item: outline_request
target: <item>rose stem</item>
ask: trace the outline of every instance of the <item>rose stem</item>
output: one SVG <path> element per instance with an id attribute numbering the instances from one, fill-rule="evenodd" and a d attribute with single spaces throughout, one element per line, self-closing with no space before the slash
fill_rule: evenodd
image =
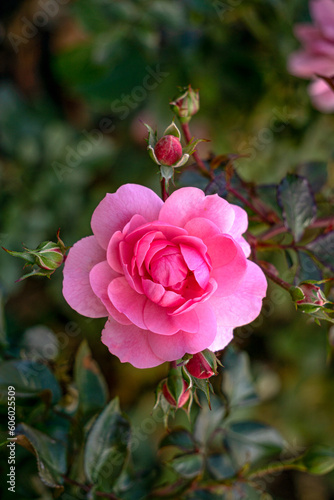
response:
<path id="1" fill-rule="evenodd" d="M 166 188 L 166 181 L 163 177 L 161 180 L 161 189 L 162 197 L 163 201 L 166 201 L 169 196 L 168 190 Z"/>
<path id="2" fill-rule="evenodd" d="M 206 167 L 204 163 L 201 159 L 197 151 L 195 150 L 193 154 L 193 156 L 198 166 L 206 176 L 208 176 L 212 179 L 214 179 L 214 175 L 212 171 L 209 171 Z M 188 144 L 192 139 L 188 123 L 183 123 L 181 124 L 184 135 L 187 142 Z"/>

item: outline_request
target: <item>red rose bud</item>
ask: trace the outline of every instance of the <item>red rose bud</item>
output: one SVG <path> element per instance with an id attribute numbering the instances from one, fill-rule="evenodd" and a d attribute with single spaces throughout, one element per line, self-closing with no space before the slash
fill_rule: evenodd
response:
<path id="1" fill-rule="evenodd" d="M 165 398 L 170 405 L 175 407 L 180 408 L 188 401 L 190 393 L 188 385 L 181 375 L 181 370 L 177 368 L 172 368 L 169 373 L 167 379 L 164 383 L 162 387 L 162 391 Z"/>
<path id="2" fill-rule="evenodd" d="M 180 119 L 181 123 L 185 123 L 189 122 L 192 116 L 198 112 L 200 107 L 199 102 L 199 91 L 191 88 L 191 84 L 190 86 L 180 89 L 180 93 L 170 104 L 172 110 Z"/>
<path id="3" fill-rule="evenodd" d="M 154 151 L 157 159 L 162 165 L 171 166 L 179 162 L 183 155 L 182 146 L 179 139 L 173 135 L 165 135 L 155 144 Z"/>
<path id="4" fill-rule="evenodd" d="M 186 368 L 190 375 L 200 379 L 206 379 L 212 376 L 217 374 L 217 362 L 215 354 L 208 350 L 196 354 L 190 359 L 186 365 Z"/>
<path id="5" fill-rule="evenodd" d="M 189 394 L 189 389 L 187 384 L 184 380 L 183 383 L 183 390 L 181 394 L 178 399 L 178 400 L 175 399 L 169 390 L 167 383 L 166 381 L 162 387 L 162 391 L 165 398 L 170 405 L 176 407 L 176 408 L 180 408 L 188 401 L 190 393 Z"/>

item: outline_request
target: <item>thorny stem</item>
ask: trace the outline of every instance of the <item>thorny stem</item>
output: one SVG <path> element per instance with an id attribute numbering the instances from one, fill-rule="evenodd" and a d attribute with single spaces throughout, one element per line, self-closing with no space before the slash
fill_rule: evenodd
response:
<path id="1" fill-rule="evenodd" d="M 282 224 L 269 229 L 263 233 L 257 238 L 260 240 L 266 240 L 288 231 L 288 229 Z M 322 228 L 323 227 L 328 227 L 329 230 L 333 230 L 334 226 L 334 217 L 330 215 L 330 217 L 319 218 L 319 219 L 315 221 L 311 224 L 309 226 L 310 229 Z"/>

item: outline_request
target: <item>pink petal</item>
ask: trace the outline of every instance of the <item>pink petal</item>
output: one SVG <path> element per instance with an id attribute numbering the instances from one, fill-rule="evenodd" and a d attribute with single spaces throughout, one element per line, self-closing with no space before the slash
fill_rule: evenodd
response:
<path id="1" fill-rule="evenodd" d="M 107 194 L 94 211 L 91 222 L 92 229 L 100 245 L 106 250 L 113 234 L 119 230 L 123 230 L 124 226 L 137 214 L 142 216 L 148 221 L 153 221 L 158 219 L 160 210 L 163 204 L 162 200 L 151 190 L 143 186 L 132 184 L 127 184 L 122 186 L 113 194 Z"/>
<path id="2" fill-rule="evenodd" d="M 163 363 L 165 361 L 158 357 L 152 350 L 148 341 L 149 332 L 142 330 L 134 325 L 121 325 L 114 320 L 109 318 L 102 333 L 102 341 L 108 348 L 110 352 L 118 357 L 122 363 L 128 362 L 137 368 L 149 368 L 157 366 Z"/>
<path id="3" fill-rule="evenodd" d="M 108 291 L 108 295 L 110 300 L 113 305 L 119 312 L 124 314 L 129 320 L 141 329 L 147 329 L 143 319 L 143 312 L 145 305 L 148 300 L 146 296 L 138 293 L 132 288 L 130 286 L 124 277 L 118 277 L 109 284 Z"/>
<path id="4" fill-rule="evenodd" d="M 313 77 L 317 74 L 330 77 L 334 72 L 334 63 L 333 59 L 329 57 L 324 55 L 310 54 L 307 52 L 302 51 L 298 51 L 291 54 L 288 64 L 288 68 L 290 73 L 296 76 L 303 78 L 309 78 Z"/>
<path id="5" fill-rule="evenodd" d="M 325 81 L 318 79 L 311 83 L 309 87 L 309 91 L 311 98 L 313 104 L 316 108 L 325 113 L 330 113 L 334 112 L 334 92 Z"/>
<path id="6" fill-rule="evenodd" d="M 209 349 L 214 352 L 224 349 L 232 340 L 233 338 L 233 328 L 225 328 L 218 325 L 216 338 L 213 342 L 208 348 Z"/>
<path id="7" fill-rule="evenodd" d="M 208 252 L 212 261 L 212 265 L 213 269 L 211 275 L 217 283 L 218 287 L 214 295 L 216 297 L 222 297 L 231 295 L 238 289 L 246 271 L 247 263 L 244 253 L 240 246 L 228 235 L 219 235 L 212 238 L 207 241 L 208 248 Z"/>
<path id="8" fill-rule="evenodd" d="M 190 220 L 185 224 L 184 229 L 186 229 L 189 235 L 194 236 L 201 238 L 205 245 L 205 240 L 221 232 L 217 225 L 211 221 L 203 217 L 198 217 Z"/>
<path id="9" fill-rule="evenodd" d="M 333 0 L 310 0 L 310 9 L 312 17 L 325 36 L 326 37 L 334 40 L 334 4 Z"/>
<path id="10" fill-rule="evenodd" d="M 167 314 L 168 309 L 160 306 L 148 300 L 145 304 L 143 315 L 145 326 L 149 331 L 162 335 L 172 335 L 176 333 L 180 328 L 178 322 L 174 317 Z"/>
<path id="11" fill-rule="evenodd" d="M 108 315 L 106 308 L 92 290 L 89 279 L 89 274 L 92 268 L 98 263 L 105 260 L 106 256 L 106 252 L 98 244 L 94 236 L 90 236 L 79 240 L 70 250 L 65 262 L 64 268 L 63 293 L 65 299 L 72 308 L 82 315 L 94 318 L 99 317 L 104 317 Z"/>
<path id="12" fill-rule="evenodd" d="M 124 237 L 121 231 L 116 231 L 111 238 L 108 245 L 107 252 L 107 259 L 109 266 L 119 273 L 123 273 L 123 269 L 122 264 L 120 258 L 120 249 L 119 251 L 120 244 L 123 240 Z"/>
<path id="13" fill-rule="evenodd" d="M 89 277 L 91 286 L 94 292 L 97 296 L 102 302 L 105 306 L 108 312 L 114 319 L 122 324 L 131 324 L 131 321 L 124 315 L 119 312 L 112 304 L 109 298 L 108 293 L 108 287 L 111 281 L 112 281 L 120 275 L 112 270 L 106 260 L 95 265 L 90 272 Z"/>
<path id="14" fill-rule="evenodd" d="M 221 232 L 228 232 L 234 221 L 234 212 L 229 203 L 217 195 L 206 196 L 199 188 L 187 187 L 176 190 L 166 201 L 160 212 L 159 220 L 164 221 L 177 226 L 184 227 L 191 219 L 200 217 L 208 219 L 217 225 Z"/>
<path id="15" fill-rule="evenodd" d="M 234 294 L 227 297 L 220 297 L 212 296 L 210 303 L 214 309 L 216 314 L 218 326 L 224 328 L 229 327 L 233 328 L 247 324 L 254 320 L 260 313 L 262 306 L 262 300 L 265 296 L 267 288 L 267 281 L 260 267 L 250 261 L 247 261 L 247 270 L 243 280 L 240 284 L 239 288 Z"/>
<path id="16" fill-rule="evenodd" d="M 161 358 L 167 361 L 172 361 L 181 358 L 185 353 L 194 354 L 203 350 L 211 344 L 216 335 L 217 328 L 215 315 L 210 305 L 206 303 L 207 304 L 199 304 L 194 311 L 197 317 L 198 325 L 198 329 L 197 333 L 190 333 L 181 330 L 174 335 L 169 336 L 165 336 L 153 334 L 149 335 L 148 339 L 154 353 Z"/>
<path id="17" fill-rule="evenodd" d="M 235 217 L 234 222 L 228 233 L 230 235 L 235 239 L 239 237 L 247 231 L 248 225 L 248 216 L 246 211 L 242 208 L 236 205 L 231 205 L 235 213 Z"/>
<path id="18" fill-rule="evenodd" d="M 234 239 L 239 244 L 243 251 L 246 258 L 251 254 L 251 248 L 247 241 L 241 236 Z"/>

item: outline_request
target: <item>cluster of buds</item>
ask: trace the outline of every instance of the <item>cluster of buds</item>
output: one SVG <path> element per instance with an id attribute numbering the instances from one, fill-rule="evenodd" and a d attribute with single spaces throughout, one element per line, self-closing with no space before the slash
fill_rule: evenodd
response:
<path id="1" fill-rule="evenodd" d="M 192 116 L 196 114 L 199 110 L 200 106 L 199 99 L 199 91 L 192 89 L 191 85 L 185 87 L 181 87 L 178 95 L 169 103 L 172 110 L 176 115 L 179 119 L 181 123 L 187 123 L 191 120 Z"/>
<path id="2" fill-rule="evenodd" d="M 3 248 L 6 252 L 15 257 L 18 257 L 22 259 L 26 262 L 24 269 L 28 266 L 33 266 L 33 269 L 28 273 L 21 277 L 18 281 L 21 281 L 26 278 L 33 276 L 45 276 L 49 277 L 54 273 L 57 268 L 61 266 L 64 261 L 67 249 L 59 236 L 59 229 L 57 235 L 57 242 L 47 241 L 43 242 L 35 249 L 29 249 L 25 247 L 23 252 L 11 251 L 5 248 Z"/>
<path id="3" fill-rule="evenodd" d="M 303 312 L 310 313 L 318 311 L 322 307 L 328 302 L 325 296 L 320 287 L 315 284 L 316 282 L 309 280 L 301 283 L 297 286 L 292 286 L 289 290 L 293 300 L 295 303 L 297 308 Z"/>
<path id="4" fill-rule="evenodd" d="M 187 406 L 189 412 L 193 399 L 193 393 L 195 389 L 200 389 L 204 391 L 209 401 L 210 384 L 208 379 L 217 374 L 217 365 L 220 364 L 214 353 L 207 349 L 202 352 L 192 355 L 186 355 L 179 366 L 174 365 L 170 370 L 166 379 L 163 380 L 160 385 L 160 394 L 167 402 L 173 410 Z"/>

